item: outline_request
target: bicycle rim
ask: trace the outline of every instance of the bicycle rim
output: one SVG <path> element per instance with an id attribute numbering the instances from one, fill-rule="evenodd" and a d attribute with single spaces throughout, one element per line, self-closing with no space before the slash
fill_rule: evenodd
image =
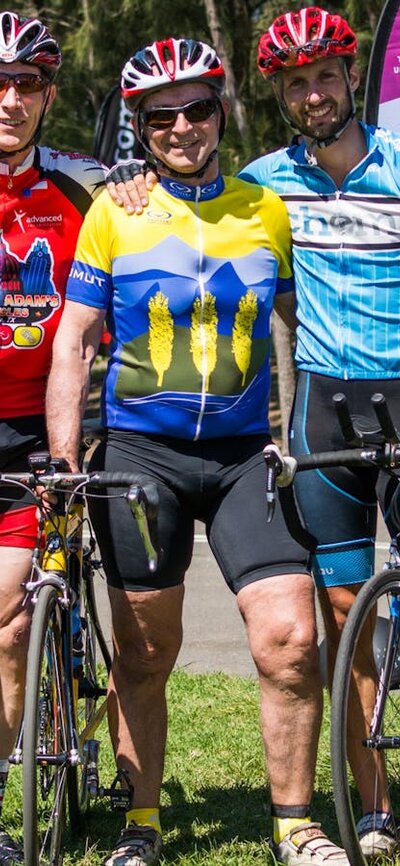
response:
<path id="1" fill-rule="evenodd" d="M 360 591 L 350 613 L 341 639 L 336 663 L 332 694 L 331 733 L 331 753 L 333 785 L 337 818 L 342 841 L 352 866 L 364 866 L 367 862 L 360 846 L 356 826 L 364 812 L 391 812 L 396 816 L 400 811 L 400 569 L 383 571 L 367 582 Z M 357 676 L 361 680 L 363 691 L 362 709 L 355 696 L 354 681 Z M 362 785 L 370 801 L 362 806 L 358 790 Z M 348 758 L 353 754 L 352 769 Z"/>
<path id="2" fill-rule="evenodd" d="M 67 761 L 69 749 L 68 734 L 63 686 L 64 678 L 61 648 L 60 614 L 57 602 L 57 591 L 52 586 L 45 586 L 40 590 L 33 615 L 29 648 L 24 713 L 23 762 L 23 817 L 25 862 L 31 866 L 59 866 L 62 862 L 62 838 L 65 820 L 65 804 Z"/>

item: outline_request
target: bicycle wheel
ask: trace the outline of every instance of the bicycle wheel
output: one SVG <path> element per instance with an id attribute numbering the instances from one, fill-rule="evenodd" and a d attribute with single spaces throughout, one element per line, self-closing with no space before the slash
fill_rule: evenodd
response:
<path id="1" fill-rule="evenodd" d="M 359 843 L 356 826 L 364 812 L 390 812 L 394 815 L 400 812 L 400 660 L 399 653 L 400 631 L 400 569 L 385 570 L 369 580 L 361 589 L 354 603 L 343 632 L 337 657 L 332 693 L 331 736 L 331 754 L 334 795 L 338 823 L 343 845 L 353 866 L 365 866 L 366 861 Z M 362 707 L 354 687 L 355 679 L 362 683 Z M 367 800 L 362 809 L 360 794 L 362 789 Z"/>
<path id="2" fill-rule="evenodd" d="M 104 641 L 97 614 L 93 584 L 93 570 L 89 558 L 83 562 L 83 571 L 80 592 L 80 616 L 81 630 L 80 635 L 81 655 L 75 656 L 74 679 L 74 704 L 75 726 L 80 763 L 68 768 L 68 798 L 70 822 L 72 827 L 81 828 L 91 798 L 95 798 L 98 793 L 98 775 L 97 770 L 98 742 L 95 738 L 96 731 L 102 719 L 106 714 L 106 687 L 99 683 L 98 656 L 100 661 L 107 670 L 110 664 L 107 648 L 103 646 Z"/>
<path id="3" fill-rule="evenodd" d="M 69 750 L 61 640 L 61 619 L 56 590 L 53 586 L 45 586 L 40 590 L 33 615 L 29 648 L 24 713 L 23 758 L 23 817 L 25 862 L 31 866 L 59 866 L 62 862 L 62 837 L 65 820 L 65 799 L 67 766 Z"/>

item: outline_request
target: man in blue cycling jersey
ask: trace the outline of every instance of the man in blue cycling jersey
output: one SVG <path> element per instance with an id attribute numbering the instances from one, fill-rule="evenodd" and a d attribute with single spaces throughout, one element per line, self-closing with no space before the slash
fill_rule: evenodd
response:
<path id="1" fill-rule="evenodd" d="M 205 522 L 209 541 L 227 583 L 237 597 L 260 682 L 263 737 L 270 778 L 277 856 L 286 864 L 348 866 L 347 857 L 309 817 L 321 713 L 313 587 L 304 550 L 290 537 L 279 507 L 272 527 L 266 524 L 265 477 L 262 449 L 270 439 L 268 419 L 270 316 L 273 307 L 288 315 L 293 299 L 290 264 L 290 233 L 286 209 L 274 192 L 219 174 L 218 148 L 229 109 L 223 94 L 225 76 L 221 63 L 212 47 L 191 39 L 168 39 L 139 50 L 123 68 L 122 92 L 133 113 L 134 130 L 157 164 L 161 180 L 150 195 L 150 205 L 134 222 L 104 194 L 82 229 L 70 278 L 67 304 L 55 345 L 47 399 L 50 444 L 54 455 L 62 455 L 76 468 L 80 424 L 88 388 L 90 368 L 106 317 L 113 339 L 103 395 L 103 417 L 108 436 L 94 455 L 93 467 L 135 471 L 157 483 L 160 499 L 159 532 L 163 558 L 156 574 L 149 571 L 135 524 L 123 500 L 98 500 L 91 510 L 107 575 L 112 612 L 115 653 L 109 691 L 109 719 L 118 765 L 129 774 L 133 787 L 132 809 L 127 813 L 127 824 L 105 866 L 147 866 L 158 862 L 162 848 L 159 808 L 166 735 L 165 685 L 180 648 L 184 575 L 191 560 L 195 518 Z M 61 406 L 58 395 L 68 367 L 69 387 Z M 288 837 L 299 824 L 299 844 L 295 849 Z"/>
<path id="2" fill-rule="evenodd" d="M 354 95 L 360 80 L 355 61 L 357 39 L 345 20 L 316 6 L 279 16 L 259 41 L 258 67 L 264 76 L 270 78 L 283 117 L 301 136 L 295 144 L 256 160 L 239 174 L 244 179 L 266 185 L 278 192 L 287 205 L 291 221 L 298 321 L 296 355 L 299 374 L 290 431 L 291 454 L 346 447 L 332 400 L 334 394 L 341 391 L 347 398 L 349 409 L 364 430 L 377 428 L 377 421 L 369 399 L 378 391 L 386 397 L 394 422 L 400 430 L 399 276 L 400 210 L 400 136 L 383 129 L 370 128 L 356 119 Z M 340 633 L 359 587 L 373 572 L 378 500 L 385 514 L 393 485 L 375 470 L 335 469 L 298 474 L 296 492 L 305 523 L 317 542 L 313 568 L 327 632 L 329 678 L 331 682 Z M 380 780 L 376 782 L 371 755 L 371 772 L 365 772 L 365 756 L 355 747 L 350 757 L 365 811 L 357 829 L 365 856 L 391 851 L 395 843 L 396 827 Z M 354 700 L 352 723 L 362 731 L 362 707 L 370 698 L 361 661 L 358 686 L 361 701 Z"/>
<path id="3" fill-rule="evenodd" d="M 369 398 L 376 392 L 384 393 L 394 420 L 400 430 L 400 317 L 398 272 L 400 233 L 400 137 L 387 130 L 368 127 L 356 119 L 354 97 L 360 78 L 355 62 L 357 46 L 355 35 L 345 20 L 315 6 L 278 16 L 259 42 L 259 70 L 270 79 L 284 119 L 298 134 L 296 143 L 260 158 L 239 173 L 243 179 L 270 187 L 282 197 L 289 211 L 293 240 L 293 267 L 295 276 L 298 320 L 296 358 L 299 374 L 289 440 L 293 454 L 344 447 L 344 439 L 331 399 L 339 391 L 346 395 L 350 411 L 366 430 L 377 426 Z M 378 499 L 384 514 L 392 487 L 373 470 L 338 469 L 300 474 L 296 479 L 297 495 L 305 521 L 317 544 L 312 563 L 327 632 L 329 685 L 331 681 L 340 634 L 358 589 L 373 572 Z M 351 755 L 365 814 L 358 829 L 365 855 L 388 851 L 393 847 L 395 830 L 390 808 L 381 790 L 375 788 L 370 774 L 361 773 L 361 755 Z M 146 202 L 146 187 L 138 178 L 138 197 L 130 185 L 134 209 L 139 214 Z M 118 185 L 119 199 L 127 201 L 123 188 Z M 354 726 L 361 722 L 354 708 Z M 147 182 L 151 185 L 157 179 L 153 174 Z M 361 687 L 365 688 L 365 678 L 361 675 Z"/>

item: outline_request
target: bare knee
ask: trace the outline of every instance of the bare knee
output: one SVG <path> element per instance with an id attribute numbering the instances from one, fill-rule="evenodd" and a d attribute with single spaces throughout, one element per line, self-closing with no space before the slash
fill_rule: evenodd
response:
<path id="1" fill-rule="evenodd" d="M 239 606 L 246 624 L 251 653 L 260 676 L 279 689 L 301 691 L 307 687 L 311 677 L 319 678 L 319 661 L 313 585 L 311 579 L 306 575 L 285 575 L 284 577 L 270 578 L 262 581 L 260 586 L 253 584 L 239 601 Z"/>
<path id="2" fill-rule="evenodd" d="M 28 650 L 30 627 L 30 617 L 27 612 L 19 610 L 14 616 L 2 617 L 0 623 L 0 662 L 13 661 L 26 663 L 26 659 Z"/>
<path id="3" fill-rule="evenodd" d="M 251 640 L 251 649 L 253 658 L 260 675 L 283 690 L 287 689 L 298 690 L 313 677 L 318 676 L 319 661 L 316 630 L 309 623 L 295 621 L 282 615 Z"/>
<path id="4" fill-rule="evenodd" d="M 166 680 L 174 665 L 181 645 L 182 637 L 181 615 L 183 595 L 183 587 L 179 586 L 160 591 L 139 593 L 135 592 L 126 592 L 110 589 L 110 597 L 113 615 L 113 636 L 114 650 L 113 671 L 114 677 L 123 680 L 129 678 L 130 682 L 139 682 L 153 678 L 159 681 Z"/>
<path id="5" fill-rule="evenodd" d="M 118 640 L 118 646 L 114 645 L 113 669 L 114 679 L 121 678 L 137 683 L 150 678 L 161 680 L 166 680 L 173 669 L 181 644 L 181 632 L 173 635 L 165 635 L 163 639 L 159 637 L 157 640 L 138 638 L 134 640 L 128 637 L 123 641 Z"/>

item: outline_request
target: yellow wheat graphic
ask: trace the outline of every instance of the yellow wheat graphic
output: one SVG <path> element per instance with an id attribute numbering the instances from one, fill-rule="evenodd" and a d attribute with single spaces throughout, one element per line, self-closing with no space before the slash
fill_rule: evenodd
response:
<path id="1" fill-rule="evenodd" d="M 197 299 L 194 301 L 191 320 L 191 352 L 196 369 L 203 375 L 205 374 L 205 390 L 208 391 L 209 387 L 209 378 L 216 365 L 217 357 L 217 325 L 218 321 L 215 298 L 210 292 L 206 292 L 204 299 L 204 305 L 202 310 L 201 300 Z"/>
<path id="2" fill-rule="evenodd" d="M 158 375 L 157 386 L 162 386 L 164 373 L 168 370 L 171 364 L 174 334 L 173 329 L 173 319 L 168 307 L 168 298 L 159 290 L 154 297 L 149 300 L 148 311 L 149 309 L 149 340 L 148 344 L 151 361 Z"/>
<path id="3" fill-rule="evenodd" d="M 246 295 L 241 297 L 235 317 L 232 339 L 232 351 L 237 365 L 242 374 L 242 387 L 245 383 L 246 375 L 250 366 L 253 325 L 257 315 L 257 297 L 254 291 L 249 289 L 246 293 Z"/>

